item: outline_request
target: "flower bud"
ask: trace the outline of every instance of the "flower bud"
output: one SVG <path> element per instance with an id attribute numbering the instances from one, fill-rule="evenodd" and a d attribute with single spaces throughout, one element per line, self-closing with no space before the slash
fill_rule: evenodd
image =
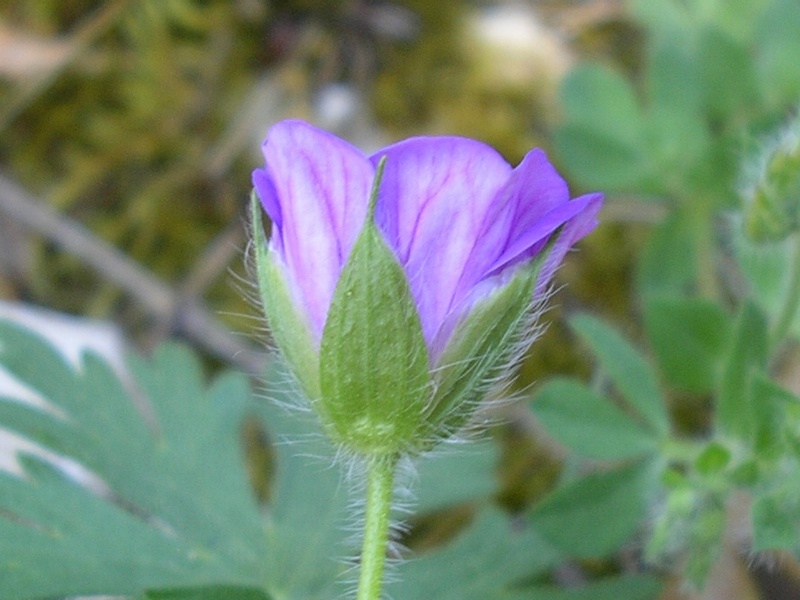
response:
<path id="1" fill-rule="evenodd" d="M 368 158 L 340 139 L 296 120 L 275 124 L 262 147 L 267 165 L 252 176 L 260 204 L 253 198 L 254 243 L 259 287 L 275 343 L 331 438 L 348 449 L 367 454 L 417 453 L 453 434 L 470 420 L 489 386 L 506 375 L 529 332 L 540 298 L 554 271 L 570 247 L 594 228 L 603 197 L 594 193 L 571 201 L 566 185 L 539 150 L 532 151 L 515 170 L 484 144 L 455 137 L 413 138 L 388 147 Z M 260 225 L 262 205 L 272 219 L 273 231 L 268 243 Z"/>
<path id="2" fill-rule="evenodd" d="M 800 228 L 800 118 L 796 118 L 775 142 L 768 145 L 764 152 L 755 171 L 754 181 L 747 188 L 744 195 L 745 202 L 744 225 L 746 235 L 752 242 L 774 242 L 782 240 Z"/>

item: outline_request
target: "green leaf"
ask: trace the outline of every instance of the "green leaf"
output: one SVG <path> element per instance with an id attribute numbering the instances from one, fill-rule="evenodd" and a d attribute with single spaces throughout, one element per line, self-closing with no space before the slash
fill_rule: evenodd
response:
<path id="1" fill-rule="evenodd" d="M 705 103 L 711 117 L 730 123 L 734 121 L 748 108 L 756 102 L 758 94 L 754 69 L 751 54 L 745 45 L 714 26 L 708 26 L 700 32 L 698 52 L 701 80 L 703 84 Z"/>
<path id="2" fill-rule="evenodd" d="M 696 393 L 709 393 L 715 388 L 733 326 L 732 319 L 719 305 L 702 299 L 655 295 L 645 299 L 644 316 L 646 330 L 652 347 L 658 359 L 662 372 L 669 383 L 679 389 Z"/>
<path id="3" fill-rule="evenodd" d="M 794 0 L 775 0 L 771 1 L 758 24 L 755 55 L 760 87 L 769 103 L 779 109 L 796 104 L 800 92 L 800 63 L 797 59 L 800 54 L 800 38 L 797 34 L 800 29 L 800 5 Z"/>
<path id="4" fill-rule="evenodd" d="M 387 581 L 385 588 L 386 595 L 397 600 L 415 600 L 426 599 L 447 600 L 489 600 L 506 598 L 510 588 L 520 581 L 545 572 L 558 564 L 563 558 L 529 528 L 521 531 L 519 527 L 514 527 L 508 518 L 494 508 L 482 512 L 475 522 L 452 542 L 437 551 L 418 557 L 414 557 L 398 566 L 398 581 Z"/>
<path id="5" fill-rule="evenodd" d="M 757 373 L 754 378 L 752 391 L 753 395 L 753 404 L 756 408 L 755 417 L 754 448 L 757 458 L 763 461 L 780 459 L 786 447 L 786 430 L 792 428 L 789 407 L 800 407 L 800 398 L 771 380 L 764 374 Z"/>
<path id="6" fill-rule="evenodd" d="M 658 441 L 651 431 L 621 410 L 609 399 L 599 395 L 576 381 L 558 379 L 547 383 L 536 395 L 531 405 L 533 411 L 550 434 L 572 451 L 587 458 L 606 460 L 616 460 L 636 457 L 652 452 L 656 449 Z"/>
<path id="7" fill-rule="evenodd" d="M 653 230 L 638 263 L 637 282 L 638 294 L 645 297 L 654 293 L 680 295 L 687 291 L 695 281 L 697 268 L 698 243 L 690 217 L 677 209 Z"/>
<path id="8" fill-rule="evenodd" d="M 255 588 L 232 587 L 228 586 L 210 586 L 208 587 L 168 589 L 166 590 L 155 590 L 146 592 L 141 600 L 270 600 L 270 596 L 266 595 L 263 591 Z"/>
<path id="9" fill-rule="evenodd" d="M 437 510 L 460 503 L 488 498 L 497 492 L 498 484 L 495 471 L 498 459 L 498 447 L 493 441 L 481 441 L 461 445 L 456 448 L 447 448 L 445 452 L 420 457 L 416 466 L 418 474 L 416 509 L 421 512 Z"/>
<path id="10" fill-rule="evenodd" d="M 685 572 L 688 580 L 699 589 L 702 589 L 712 568 L 716 564 L 721 552 L 726 522 L 726 511 L 720 498 L 711 498 L 691 520 L 686 548 L 687 552 Z"/>
<path id="11" fill-rule="evenodd" d="M 729 465 L 732 457 L 730 451 L 723 445 L 715 441 L 708 443 L 695 460 L 694 465 L 698 473 L 705 476 L 712 476 L 718 474 Z"/>
<path id="12" fill-rule="evenodd" d="M 266 377 L 265 386 L 268 399 L 254 404 L 255 414 L 264 425 L 275 452 L 275 486 L 269 499 L 268 532 L 270 542 L 262 559 L 269 577 L 268 590 L 283 600 L 325 600 L 345 596 L 348 584 L 342 581 L 342 573 L 346 566 L 340 558 L 355 552 L 355 548 L 343 543 L 348 534 L 343 530 L 353 519 L 347 504 L 352 501 L 343 482 L 343 474 L 333 463 L 334 449 L 322 432 L 317 417 L 311 412 L 297 408 L 298 401 L 287 384 L 288 376 L 280 365 L 273 365 Z"/>
<path id="13" fill-rule="evenodd" d="M 241 375 L 221 375 L 210 387 L 204 386 L 197 360 L 184 348 L 172 344 L 159 349 L 151 362 L 136 360 L 131 363 L 131 376 L 152 416 L 152 424 L 138 411 L 127 390 L 107 365 L 90 354 L 80 370 L 74 370 L 43 339 L 10 324 L 0 324 L 0 360 L 7 371 L 48 400 L 64 417 L 13 401 L 0 400 L 0 424 L 78 462 L 103 480 L 115 500 L 94 494 L 39 459 L 23 458 L 26 479 L 0 473 L 0 597 L 20 599 L 81 594 L 136 594 L 146 589 L 214 584 L 259 585 L 264 577 L 262 559 L 267 547 L 264 526 L 244 472 L 237 432 L 250 398 L 249 384 Z"/>
<path id="14" fill-rule="evenodd" d="M 374 199 L 368 217 L 339 278 L 328 314 L 320 346 L 321 418 L 332 437 L 349 448 L 367 454 L 391 454 L 419 447 L 426 439 L 419 439 L 421 424 L 426 420 L 430 381 L 427 349 L 418 312 L 404 271 L 374 223 Z M 380 169 L 373 192 L 375 198 L 380 179 Z"/>
<path id="15" fill-rule="evenodd" d="M 585 63 L 573 69 L 567 76 L 561 88 L 561 95 L 564 110 L 570 123 L 587 127 L 597 134 L 630 146 L 637 147 L 641 139 L 641 117 L 637 98 L 631 84 L 620 74 L 601 64 Z"/>
<path id="16" fill-rule="evenodd" d="M 686 48 L 672 38 L 654 47 L 649 57 L 647 76 L 649 102 L 644 127 L 648 150 L 660 178 L 666 181 L 668 190 L 679 194 L 686 185 L 685 181 L 698 159 L 707 149 L 709 142 L 708 128 L 703 118 L 701 88 L 696 66 Z"/>
<path id="17" fill-rule="evenodd" d="M 600 320 L 587 314 L 581 314 L 570 319 L 570 324 L 579 337 L 588 345 L 597 357 L 605 372 L 623 397 L 642 419 L 661 437 L 669 432 L 669 420 L 664 399 L 659 390 L 656 376 L 644 356 L 631 344 L 609 326 Z"/>
<path id="18" fill-rule="evenodd" d="M 753 527 L 753 550 L 757 552 L 779 549 L 787 549 L 794 550 L 798 542 L 798 530 L 797 525 L 800 518 L 800 507 L 796 499 L 779 492 L 778 494 L 759 497 L 754 500 L 751 512 Z"/>
<path id="19" fill-rule="evenodd" d="M 706 0 L 698 3 L 699 10 L 704 12 L 707 20 L 735 39 L 742 42 L 748 42 L 753 38 L 754 26 L 757 22 L 766 5 L 772 4 L 775 0 Z"/>
<path id="20" fill-rule="evenodd" d="M 758 409 L 755 405 L 752 389 L 753 377 L 765 370 L 768 354 L 768 342 L 767 323 L 764 316 L 753 303 L 749 302 L 743 306 L 738 318 L 730 350 L 724 365 L 715 414 L 717 427 L 723 434 L 748 442 L 752 442 L 755 434 L 755 416 Z"/>
<path id="21" fill-rule="evenodd" d="M 642 523 L 647 514 L 647 498 L 654 484 L 655 474 L 650 461 L 640 461 L 613 470 L 592 474 L 559 487 L 537 504 L 529 515 L 535 529 L 543 535 L 545 539 L 567 555 L 582 558 L 599 557 L 614 550 L 631 537 Z"/>
<path id="22" fill-rule="evenodd" d="M 753 298 L 764 311 L 773 318 L 776 318 L 789 292 L 794 258 L 797 252 L 797 240 L 792 236 L 782 241 L 768 244 L 756 244 L 748 241 L 743 234 L 741 225 L 733 229 L 732 239 L 736 259 L 746 279 Z M 793 320 L 790 330 L 796 337 L 800 332 L 800 311 Z"/>
<path id="23" fill-rule="evenodd" d="M 691 17 L 683 4 L 669 0 L 630 0 L 629 5 L 631 13 L 642 26 L 647 28 L 649 34 L 658 42 L 676 40 L 678 44 L 685 45 L 688 41 L 692 23 Z"/>
<path id="24" fill-rule="evenodd" d="M 536 586 L 504 596 L 504 600 L 653 600 L 659 598 L 664 586 L 660 580 L 653 576 L 638 574 L 609 578 L 582 585 L 568 588 L 551 586 Z"/>
<path id="25" fill-rule="evenodd" d="M 555 131 L 554 143 L 566 167 L 586 187 L 598 187 L 608 189 L 627 189 L 635 186 L 644 176 L 642 122 L 637 99 L 633 89 L 627 80 L 619 74 L 599 64 L 583 64 L 572 70 L 565 79 L 561 89 L 561 97 L 565 113 L 565 123 Z"/>
<path id="26" fill-rule="evenodd" d="M 623 191 L 637 188 L 647 174 L 641 149 L 629 145 L 617 139 L 599 133 L 590 127 L 568 122 L 556 129 L 553 135 L 555 148 L 565 167 L 584 187 Z"/>

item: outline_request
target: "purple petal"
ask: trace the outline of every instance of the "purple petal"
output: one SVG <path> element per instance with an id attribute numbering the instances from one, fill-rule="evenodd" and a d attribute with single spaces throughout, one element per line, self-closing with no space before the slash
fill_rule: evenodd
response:
<path id="1" fill-rule="evenodd" d="M 506 266 L 516 258 L 522 259 L 522 253 L 547 236 L 573 214 L 573 210 L 567 210 L 562 218 L 555 216 L 548 221 L 543 221 L 544 217 L 558 207 L 565 206 L 569 201 L 569 191 L 566 183 L 547 159 L 546 155 L 541 149 L 534 149 L 528 153 L 500 191 L 487 212 L 482 230 L 479 234 L 469 259 L 470 269 L 465 271 L 456 294 L 458 301 L 465 296 L 480 280 Z M 554 227 L 550 221 L 558 221 Z"/>
<path id="2" fill-rule="evenodd" d="M 278 234 L 282 227 L 283 218 L 279 201 L 272 181 L 265 169 L 255 169 L 252 175 L 252 181 L 257 194 L 272 223 L 272 232 L 271 241 L 278 252 L 283 254 L 281 236 Z"/>
<path id="3" fill-rule="evenodd" d="M 380 151 L 371 158 L 375 165 L 383 155 L 387 157 L 376 210 L 376 221 L 405 269 L 420 316 L 426 341 L 430 342 L 454 303 L 456 290 L 464 272 L 472 268 L 469 259 L 491 203 L 510 175 L 512 169 L 497 152 L 482 143 L 458 137 L 410 138 Z"/>
<path id="4" fill-rule="evenodd" d="M 316 335 L 320 339 L 331 301 L 341 270 L 364 223 L 375 168 L 358 149 L 330 134 L 300 121 L 282 121 L 271 128 L 262 149 L 266 162 L 265 170 L 256 170 L 253 179 L 264 206 L 273 221 L 272 247 L 284 260 L 291 286 L 299 303 L 306 308 Z"/>
<path id="5" fill-rule="evenodd" d="M 514 172 L 503 192 L 511 198 L 515 208 L 515 218 L 509 236 L 511 242 L 517 240 L 539 220 L 554 209 L 567 203 L 570 199 L 567 183 L 558 173 L 549 161 L 544 151 L 540 149 L 533 149 L 526 156 Z"/>
<path id="6" fill-rule="evenodd" d="M 537 220 L 526 230 L 521 232 L 517 239 L 513 240 L 487 271 L 487 275 L 496 273 L 512 265 L 534 257 L 546 244 L 547 240 L 552 233 L 580 213 L 584 208 L 584 203 L 573 201 L 557 207 Z"/>
<path id="7" fill-rule="evenodd" d="M 603 193 L 591 193 L 572 200 L 569 204 L 578 208 L 578 212 L 566 223 L 547 259 L 539 276 L 535 293 L 541 292 L 549 282 L 557 268 L 573 245 L 592 231 L 598 225 L 597 216 L 602 206 L 604 198 Z"/>
<path id="8" fill-rule="evenodd" d="M 552 210 L 529 230 L 529 239 L 539 239 L 538 243 L 534 244 L 535 251 L 525 253 L 532 257 L 543 248 L 549 237 L 559 226 L 565 225 L 543 265 L 536 284 L 535 296 L 542 292 L 566 254 L 573 245 L 592 230 L 597 224 L 596 216 L 602 206 L 603 196 L 600 192 L 580 197 Z M 471 310 L 475 303 L 486 297 L 494 290 L 507 284 L 517 271 L 512 266 L 523 261 L 518 258 L 516 260 L 498 261 L 496 266 L 462 296 L 444 320 L 435 336 L 429 343 L 429 350 L 431 358 L 434 363 L 445 347 L 458 322 Z M 520 244 L 524 244 L 525 235 L 521 237 Z"/>

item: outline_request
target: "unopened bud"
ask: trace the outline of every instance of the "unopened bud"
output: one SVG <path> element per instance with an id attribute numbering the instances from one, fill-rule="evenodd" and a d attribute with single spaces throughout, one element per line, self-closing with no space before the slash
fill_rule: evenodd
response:
<path id="1" fill-rule="evenodd" d="M 745 235 L 754 242 L 776 242 L 784 239 L 794 232 L 800 230 L 800 117 L 793 120 L 776 141 L 767 146 L 754 173 L 754 181 L 746 187 L 744 194 L 745 205 L 744 220 Z"/>

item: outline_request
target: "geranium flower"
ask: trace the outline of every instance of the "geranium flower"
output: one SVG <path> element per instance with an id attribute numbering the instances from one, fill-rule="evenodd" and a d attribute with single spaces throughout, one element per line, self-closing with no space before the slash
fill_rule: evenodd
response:
<path id="1" fill-rule="evenodd" d="M 477 141 L 459 137 L 415 137 L 396 143 L 368 156 L 345 141 L 301 121 L 289 120 L 272 126 L 262 147 L 266 165 L 252 174 L 256 192 L 273 225 L 268 248 L 262 248 L 259 270 L 266 311 L 277 343 L 311 400 L 326 395 L 319 385 L 319 354 L 339 281 L 366 222 L 375 227 L 405 277 L 413 311 L 417 316 L 427 362 L 430 390 L 419 392 L 421 408 L 429 418 L 444 401 L 445 413 L 460 405 L 473 404 L 484 382 L 497 377 L 510 358 L 508 346 L 520 340 L 533 309 L 568 250 L 595 227 L 603 195 L 595 192 L 572 200 L 566 183 L 539 148 L 529 152 L 517 168 L 512 168 L 495 150 Z M 475 389 L 444 400 L 440 373 L 455 362 L 467 365 L 459 377 L 476 377 Z M 528 280 L 524 300 L 503 298 L 503 291 L 524 275 Z M 474 314 L 487 323 L 486 336 L 475 330 Z M 382 171 L 371 213 L 370 201 L 380 162 Z M 514 319 L 502 321 L 499 311 L 512 310 Z"/>

